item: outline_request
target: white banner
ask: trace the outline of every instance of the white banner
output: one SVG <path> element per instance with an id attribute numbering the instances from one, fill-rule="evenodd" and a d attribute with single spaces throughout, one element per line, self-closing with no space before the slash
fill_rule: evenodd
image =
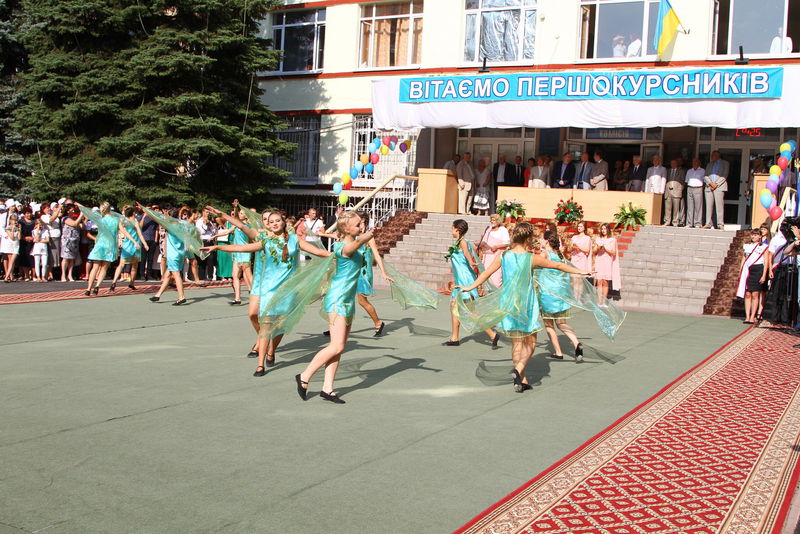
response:
<path id="1" fill-rule="evenodd" d="M 769 99 L 712 99 L 624 100 L 550 100 L 401 103 L 401 77 L 373 81 L 372 94 L 373 119 L 375 127 L 380 129 L 441 128 L 512 128 L 521 126 L 535 128 L 573 127 L 591 128 L 706 127 L 739 128 L 800 127 L 800 66 L 785 66 L 784 71 L 782 97 Z"/>

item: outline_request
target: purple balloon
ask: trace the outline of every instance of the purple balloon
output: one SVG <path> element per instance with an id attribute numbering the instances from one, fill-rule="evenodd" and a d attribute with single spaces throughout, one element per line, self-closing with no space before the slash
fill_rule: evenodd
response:
<path id="1" fill-rule="evenodd" d="M 774 181 L 771 180 L 766 183 L 765 188 L 768 189 L 774 196 L 777 192 L 778 188 L 778 183 Z"/>
<path id="2" fill-rule="evenodd" d="M 399 148 L 401 152 L 401 153 L 405 153 L 408 149 L 408 145 L 404 142 L 399 145 Z"/>

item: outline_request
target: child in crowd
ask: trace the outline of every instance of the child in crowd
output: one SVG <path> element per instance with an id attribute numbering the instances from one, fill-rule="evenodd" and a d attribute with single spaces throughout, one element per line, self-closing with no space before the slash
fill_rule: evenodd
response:
<path id="1" fill-rule="evenodd" d="M 740 271 L 739 282 L 737 290 L 737 297 L 744 298 L 746 316 L 744 324 L 752 324 L 761 319 L 761 308 L 764 294 L 767 288 L 766 280 L 767 274 L 765 267 L 765 257 L 769 246 L 763 242 L 763 237 L 760 229 L 754 227 L 750 234 L 750 242 L 744 244 L 744 256 Z"/>
<path id="2" fill-rule="evenodd" d="M 34 259 L 34 281 L 41 282 L 46 281 L 49 252 L 50 235 L 46 224 L 39 218 L 35 223 L 32 236 L 34 241 L 31 253 Z"/>
<path id="3" fill-rule="evenodd" d="M 13 274 L 16 261 L 19 251 L 19 246 L 21 234 L 21 229 L 18 220 L 18 216 L 15 212 L 8 216 L 8 220 L 2 242 L 0 250 L 5 255 L 4 264 L 4 282 L 9 283 L 13 281 Z"/>

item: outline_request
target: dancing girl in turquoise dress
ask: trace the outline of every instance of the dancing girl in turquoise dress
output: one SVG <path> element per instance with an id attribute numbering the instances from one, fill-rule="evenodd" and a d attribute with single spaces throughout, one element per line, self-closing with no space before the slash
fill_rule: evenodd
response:
<path id="1" fill-rule="evenodd" d="M 303 400 L 307 399 L 308 382 L 320 368 L 325 367 L 323 385 L 320 396 L 325 400 L 339 404 L 346 402 L 337 396 L 334 390 L 334 381 L 338 366 L 349 335 L 354 314 L 358 283 L 364 261 L 363 246 L 373 238 L 373 232 L 364 232 L 364 222 L 360 216 L 354 212 L 345 212 L 337 219 L 337 231 L 342 239 L 334 245 L 336 264 L 335 270 L 323 302 L 323 310 L 328 315 L 329 330 L 331 335 L 330 343 L 316 354 L 303 372 L 295 376 L 298 394 Z"/>
<path id="2" fill-rule="evenodd" d="M 501 290 L 481 298 L 471 306 L 464 300 L 458 303 L 456 312 L 463 323 L 468 324 L 473 331 L 493 324 L 512 339 L 513 382 L 515 392 L 521 393 L 531 388 L 525 373 L 525 368 L 535 349 L 537 333 L 541 328 L 539 302 L 533 276 L 533 268 L 538 267 L 557 270 L 572 274 L 585 275 L 590 274 L 565 263 L 552 261 L 542 256 L 531 253 L 534 236 L 534 228 L 530 223 L 518 223 L 511 234 L 511 248 L 498 257 L 471 284 L 456 288 L 458 297 L 474 290 L 486 281 L 496 271 L 502 268 L 503 284 Z"/>
<path id="3" fill-rule="evenodd" d="M 141 249 L 143 246 L 146 252 L 149 248 L 143 236 L 139 223 L 135 217 L 135 209 L 129 206 L 124 208 L 122 222 L 133 239 L 124 238 L 121 248 L 119 265 L 116 270 L 109 290 L 114 291 L 125 265 L 130 265 L 130 278 L 128 286 L 131 290 L 136 290 L 135 282 L 138 265 L 141 258 Z"/>
<path id="4" fill-rule="evenodd" d="M 240 253 L 255 254 L 252 286 L 249 305 L 251 323 L 254 319 L 258 336 L 255 348 L 258 358 L 258 364 L 253 376 L 260 377 L 266 375 L 266 367 L 275 366 L 275 352 L 283 337 L 284 332 L 274 328 L 271 319 L 286 312 L 281 307 L 282 303 L 273 299 L 278 289 L 297 269 L 300 250 L 309 254 L 322 257 L 330 256 L 330 252 L 316 247 L 304 241 L 300 241 L 295 234 L 288 234 L 285 218 L 279 213 L 267 211 L 262 214 L 263 230 L 257 231 L 250 227 L 245 227 L 255 241 L 247 244 L 217 245 L 202 248 L 203 251 L 224 250 L 235 254 Z M 210 207 L 206 208 L 231 221 L 232 225 L 244 224 Z"/>
<path id="5" fill-rule="evenodd" d="M 565 334 L 572 343 L 575 351 L 575 362 L 583 362 L 583 348 L 572 326 L 567 323 L 572 307 L 570 303 L 554 296 L 555 291 L 541 290 L 537 291 L 545 328 L 554 350 L 550 357 L 559 360 L 564 360 L 556 328 Z M 542 286 L 567 288 L 572 285 L 570 275 L 565 272 L 551 272 L 546 276 L 537 276 L 542 271 L 538 268 L 533 274 L 538 286 Z M 548 229 L 544 234 L 545 246 L 544 250 L 549 260 L 554 262 L 567 263 L 560 251 L 560 240 L 557 232 Z"/>
<path id="6" fill-rule="evenodd" d="M 109 265 L 118 259 L 118 236 L 120 232 L 128 239 L 133 240 L 131 234 L 127 231 L 118 217 L 111 214 L 111 205 L 107 202 L 103 202 L 99 208 L 99 215 L 92 211 L 80 206 L 81 212 L 96 224 L 98 232 L 93 249 L 88 256 L 88 260 L 94 262 L 87 278 L 87 287 L 85 295 L 98 294 L 100 285 L 105 278 Z"/>
<path id="7" fill-rule="evenodd" d="M 253 280 L 251 253 L 247 252 L 234 252 L 232 255 L 233 262 L 232 273 L 232 285 L 234 292 L 234 299 L 228 303 L 234 305 L 241 305 L 241 279 L 242 277 L 250 292 L 252 292 Z M 247 219 L 245 212 L 239 208 L 238 201 L 234 201 L 234 210 L 236 213 L 236 218 L 231 218 L 225 214 L 217 210 L 214 212 L 220 215 L 233 224 L 233 221 L 238 219 L 239 224 L 218 232 L 211 239 L 215 239 L 226 235 L 233 234 L 232 241 L 232 245 L 247 245 L 253 238 L 253 233 L 244 229 L 254 230 L 245 222 Z"/>
<path id="8" fill-rule="evenodd" d="M 460 218 L 453 222 L 451 230 L 452 237 L 457 240 L 451 246 L 445 259 L 450 261 L 454 279 L 454 286 L 466 287 L 476 280 L 475 270 L 479 266 L 475 252 L 471 245 L 464 237 L 468 230 L 468 223 Z M 469 291 L 460 291 L 454 287 L 451 296 L 451 338 L 442 344 L 446 346 L 456 346 L 460 345 L 459 331 L 460 323 L 455 310 L 457 299 L 472 300 L 479 298 L 478 288 L 480 284 Z M 489 336 L 493 349 L 497 348 L 499 336 L 493 329 L 488 328 L 484 331 Z"/>

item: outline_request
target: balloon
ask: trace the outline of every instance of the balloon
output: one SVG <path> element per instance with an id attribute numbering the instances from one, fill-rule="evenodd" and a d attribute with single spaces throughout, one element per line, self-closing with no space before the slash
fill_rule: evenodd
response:
<path id="1" fill-rule="evenodd" d="M 776 194 L 779 186 L 778 182 L 769 180 L 771 181 L 768 181 L 765 187 L 765 189 L 769 190 L 773 195 Z"/>
<path id="2" fill-rule="evenodd" d="M 379 145 L 377 145 L 373 142 L 368 145 L 368 150 L 370 155 L 371 154 L 377 151 L 379 147 Z"/>
<path id="3" fill-rule="evenodd" d="M 377 137 L 372 140 L 372 143 L 379 147 L 381 144 L 382 143 L 380 138 Z"/>
<path id="4" fill-rule="evenodd" d="M 342 178 L 342 184 L 344 185 L 348 185 L 346 184 L 351 183 L 352 179 L 349 174 L 347 176 Z"/>
<path id="5" fill-rule="evenodd" d="M 369 155 L 365 153 L 364 153 L 360 155 L 359 160 L 362 165 L 364 165 L 368 163 L 369 159 Z"/>
<path id="6" fill-rule="evenodd" d="M 790 150 L 784 150 L 786 151 L 781 151 L 780 155 L 788 160 L 789 160 L 792 158 L 792 154 Z"/>
<path id="7" fill-rule="evenodd" d="M 393 151 L 394 149 L 395 151 L 396 144 L 393 140 L 389 145 L 389 149 Z"/>
<path id="8" fill-rule="evenodd" d="M 370 162 L 365 165 L 364 169 L 367 174 L 373 174 L 374 170 L 374 166 L 373 163 Z"/>
<path id="9" fill-rule="evenodd" d="M 401 153 L 405 153 L 408 150 L 409 146 L 407 143 L 408 142 L 404 142 L 399 145 L 399 148 L 401 152 Z"/>
<path id="10" fill-rule="evenodd" d="M 348 202 L 349 198 L 348 194 L 343 192 L 339 194 L 338 200 L 340 205 L 344 205 Z"/>
<path id="11" fill-rule="evenodd" d="M 382 145 L 380 149 L 380 153 L 383 155 L 387 155 L 389 151 L 389 147 L 386 145 Z"/>
<path id="12" fill-rule="evenodd" d="M 790 140 L 786 143 L 789 144 L 791 148 L 792 153 L 793 152 L 797 149 L 796 143 L 794 140 Z"/>
<path id="13" fill-rule="evenodd" d="M 352 180 L 351 182 L 346 183 L 343 187 L 345 190 L 349 190 L 352 188 L 353 184 Z"/>
<path id="14" fill-rule="evenodd" d="M 343 187 L 342 183 L 338 182 L 333 185 L 333 190 L 334 194 L 338 195 L 342 192 L 343 188 Z"/>
<path id="15" fill-rule="evenodd" d="M 364 165 L 361 161 L 357 161 L 356 163 L 355 161 L 354 168 L 360 173 L 362 169 L 363 171 Z"/>
<path id="16" fill-rule="evenodd" d="M 782 171 L 782 170 L 778 165 L 774 165 L 770 167 L 769 172 L 771 174 L 776 175 L 780 175 Z"/>
<path id="17" fill-rule="evenodd" d="M 781 153 L 787 151 L 792 152 L 793 150 L 791 146 L 788 142 L 784 142 L 784 143 L 780 145 L 779 150 Z"/>
<path id="18" fill-rule="evenodd" d="M 378 152 L 376 152 L 372 154 L 370 158 L 371 163 L 374 165 L 378 163 L 380 159 Z"/>
<path id="19" fill-rule="evenodd" d="M 384 145 L 388 146 L 390 142 L 391 141 L 389 136 L 384 136 L 381 140 L 382 145 Z"/>
<path id="20" fill-rule="evenodd" d="M 769 214 L 772 220 L 776 220 L 780 218 L 781 217 L 783 213 L 781 208 L 780 207 L 776 205 L 769 210 Z"/>
<path id="21" fill-rule="evenodd" d="M 768 180 L 768 182 L 772 182 L 779 183 L 780 181 L 780 175 L 770 174 Z"/>
<path id="22" fill-rule="evenodd" d="M 774 197 L 772 193 L 767 189 L 762 189 L 760 196 L 760 200 L 761 204 L 765 209 L 769 210 L 772 204 Z"/>
<path id="23" fill-rule="evenodd" d="M 393 135 L 389 137 L 391 143 L 393 143 L 397 144 L 398 142 L 398 137 L 395 135 Z"/>
<path id="24" fill-rule="evenodd" d="M 779 157 L 777 161 L 777 165 L 781 170 L 785 170 L 789 163 L 789 159 L 782 156 L 780 157 Z"/>

